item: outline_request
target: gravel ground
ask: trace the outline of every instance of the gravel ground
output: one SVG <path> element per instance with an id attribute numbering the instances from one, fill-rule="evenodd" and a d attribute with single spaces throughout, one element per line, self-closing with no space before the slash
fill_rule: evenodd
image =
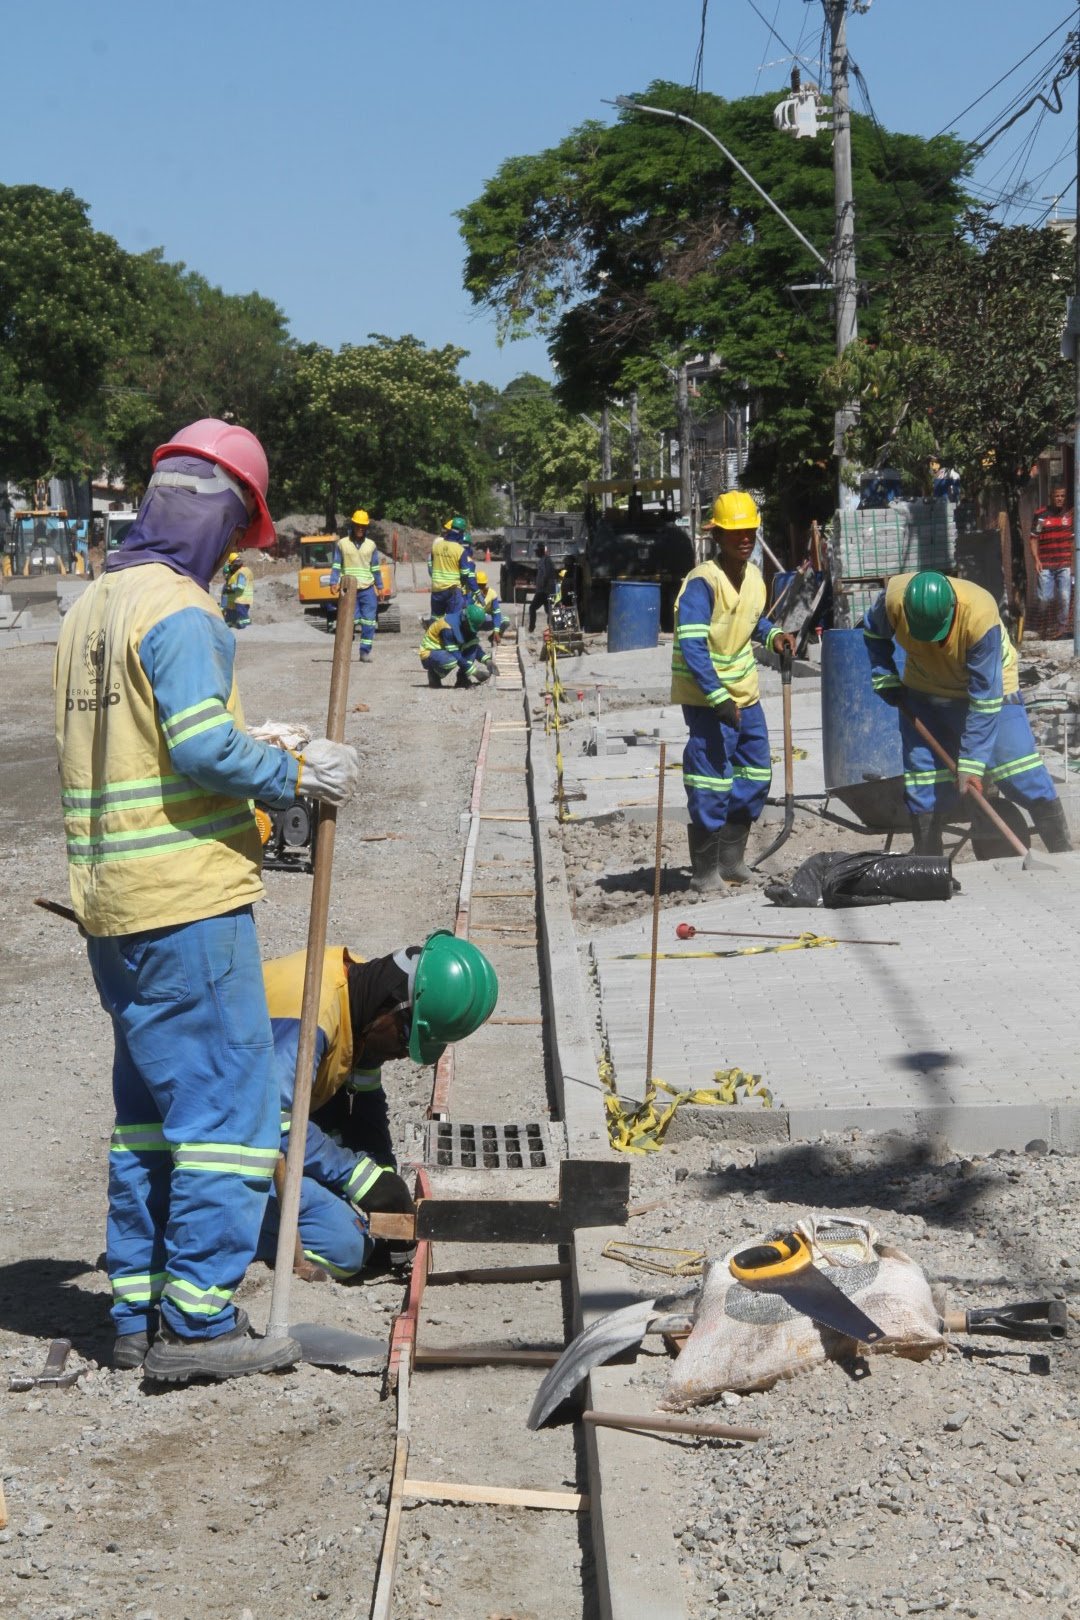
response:
<path id="1" fill-rule="evenodd" d="M 682 1512 L 674 1527 L 690 1613 L 697 1620 L 718 1616 L 880 1616 L 944 1612 L 993 1620 L 1021 1612 L 1063 1620 L 1080 1604 L 1078 1491 L 1080 1372 L 1074 1343 L 1028 1346 L 1002 1339 L 959 1337 L 953 1349 L 923 1364 L 871 1356 L 868 1375 L 856 1380 L 834 1363 L 757 1395 L 725 1394 L 710 1412 L 722 1421 L 764 1428 L 766 1440 L 741 1448 L 710 1441 L 657 1441 L 675 1461 Z M 733 1241 L 786 1226 L 811 1207 L 862 1216 L 919 1263 L 954 1308 L 1064 1295 L 1076 1320 L 1080 1223 L 1076 1161 L 1039 1150 L 971 1159 L 941 1157 L 908 1141 L 850 1135 L 792 1147 L 718 1149 L 703 1142 L 673 1143 L 653 1158 L 634 1162 L 634 1198 L 664 1198 L 664 1206 L 632 1222 L 634 1241 L 723 1252 Z M 651 1338 L 633 1376 L 649 1397 L 660 1401 L 671 1364 Z M 641 1275 L 642 1297 L 686 1286 Z M 1050 1376 L 1030 1371 L 1029 1351 L 1050 1351 Z"/>

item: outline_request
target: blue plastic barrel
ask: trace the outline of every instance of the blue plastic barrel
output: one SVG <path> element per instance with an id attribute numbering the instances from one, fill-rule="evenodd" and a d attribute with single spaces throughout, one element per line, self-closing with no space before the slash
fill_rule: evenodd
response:
<path id="1" fill-rule="evenodd" d="M 607 652 L 617 652 L 658 646 L 661 595 L 659 582 L 639 580 L 614 580 L 610 589 L 607 637 Z"/>
<path id="2" fill-rule="evenodd" d="M 903 765 L 897 711 L 877 697 L 872 689 L 870 665 L 861 629 L 836 629 L 823 632 L 821 673 L 822 739 L 826 791 L 848 806 L 867 826 L 889 828 L 907 825 L 902 798 Z M 902 667 L 903 653 L 898 649 L 898 667 Z"/>

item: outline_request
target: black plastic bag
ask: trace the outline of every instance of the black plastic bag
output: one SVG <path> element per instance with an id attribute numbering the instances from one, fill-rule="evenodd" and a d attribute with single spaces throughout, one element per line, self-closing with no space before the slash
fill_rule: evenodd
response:
<path id="1" fill-rule="evenodd" d="M 765 896 L 777 906 L 843 908 L 891 903 L 895 900 L 917 901 L 948 900 L 961 887 L 951 873 L 951 859 L 946 856 L 887 854 L 847 854 L 841 852 L 816 854 L 807 859 L 786 883 L 777 879 L 766 884 Z"/>

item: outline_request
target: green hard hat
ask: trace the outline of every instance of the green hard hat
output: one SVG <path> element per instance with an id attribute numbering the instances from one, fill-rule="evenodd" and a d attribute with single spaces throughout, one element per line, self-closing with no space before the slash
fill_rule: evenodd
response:
<path id="1" fill-rule="evenodd" d="M 461 534 L 468 534 L 468 522 L 463 516 L 457 515 L 447 521 L 444 525 L 444 529 L 450 531 Z"/>
<path id="2" fill-rule="evenodd" d="M 903 605 L 910 633 L 915 640 L 925 642 L 941 642 L 947 637 L 952 623 L 956 604 L 955 592 L 949 580 L 937 571 L 925 571 L 913 575 L 904 592 Z"/>
<path id="3" fill-rule="evenodd" d="M 471 602 L 465 607 L 464 617 L 470 629 L 477 633 L 483 628 L 486 617 L 485 607 L 476 602 Z"/>
<path id="4" fill-rule="evenodd" d="M 414 981 L 409 1053 L 414 1062 L 428 1064 L 437 1062 L 447 1044 L 466 1037 L 482 1025 L 495 1009 L 498 993 L 498 980 L 489 959 L 474 945 L 443 929 L 429 936 L 418 959 Z"/>

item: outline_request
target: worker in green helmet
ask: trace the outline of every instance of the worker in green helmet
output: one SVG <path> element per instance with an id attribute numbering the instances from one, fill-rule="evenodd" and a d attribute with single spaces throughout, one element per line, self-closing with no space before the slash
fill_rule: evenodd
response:
<path id="1" fill-rule="evenodd" d="M 361 1272 L 373 1249 L 366 1218 L 372 1212 L 410 1213 L 414 1206 L 406 1183 L 398 1174 L 381 1071 L 382 1063 L 407 1058 L 424 1066 L 436 1063 L 449 1043 L 468 1037 L 486 1021 L 495 1008 L 499 985 L 492 964 L 476 946 L 445 931 L 436 931 L 422 946 L 411 945 L 370 961 L 340 945 L 328 947 L 324 955 L 299 1219 L 300 1239 L 307 1257 L 342 1280 Z M 304 951 L 263 963 L 281 1107 L 281 1152 L 288 1148 L 306 960 Z M 279 1214 L 276 1196 L 271 1194 L 257 1254 L 266 1261 L 275 1258 Z"/>
<path id="2" fill-rule="evenodd" d="M 898 710 L 903 755 L 905 800 L 911 819 L 914 853 L 941 854 L 943 825 L 965 793 L 982 793 L 992 787 L 1028 812 L 1048 851 L 1071 849 L 1069 830 L 1054 784 L 1039 755 L 1018 685 L 1017 656 L 992 595 L 975 583 L 930 570 L 894 576 L 864 617 L 863 630 L 875 693 Z M 942 766 L 914 729 L 917 717 L 958 764 L 957 776 Z M 899 645 L 905 656 L 902 671 L 898 669 L 894 649 Z"/>

